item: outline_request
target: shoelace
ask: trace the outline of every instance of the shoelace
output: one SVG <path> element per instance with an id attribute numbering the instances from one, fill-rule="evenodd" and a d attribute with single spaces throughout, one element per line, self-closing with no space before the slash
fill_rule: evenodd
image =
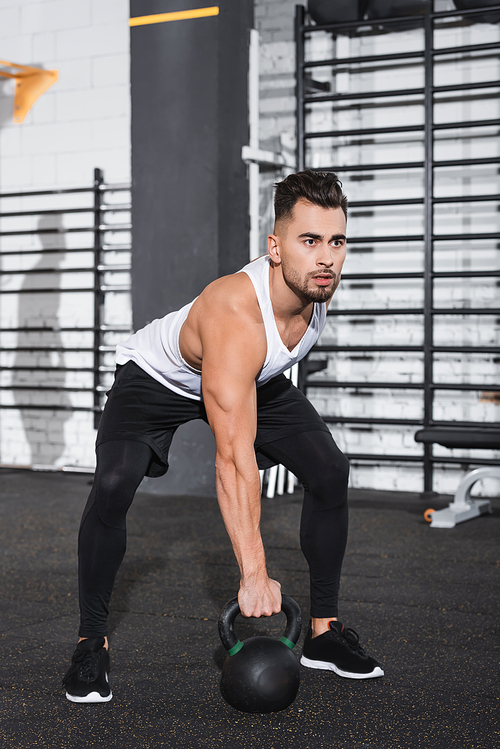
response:
<path id="1" fill-rule="evenodd" d="M 351 650 L 360 654 L 360 655 L 364 655 L 364 651 L 363 648 L 359 642 L 359 637 L 356 631 L 350 628 L 348 628 L 343 630 L 342 635 L 347 642 Z"/>
<path id="2" fill-rule="evenodd" d="M 77 671 L 79 671 L 79 676 L 88 682 L 94 681 L 97 677 L 99 672 L 99 660 L 100 652 L 86 651 L 79 651 L 75 658 L 72 666 L 64 678 L 63 682 L 65 682 Z"/>

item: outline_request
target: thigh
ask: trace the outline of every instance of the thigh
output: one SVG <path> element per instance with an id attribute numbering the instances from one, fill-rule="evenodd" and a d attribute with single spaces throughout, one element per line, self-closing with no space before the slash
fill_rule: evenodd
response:
<path id="1" fill-rule="evenodd" d="M 263 445 L 288 437 L 306 432 L 317 431 L 330 435 L 328 427 L 306 396 L 282 374 L 261 387 L 257 388 L 257 432 L 255 447 L 258 452 Z"/>
<path id="2" fill-rule="evenodd" d="M 177 394 L 158 382 L 133 362 L 129 362 L 117 369 L 114 383 L 108 394 L 108 398 L 99 426 L 97 437 L 97 447 L 107 442 L 123 440 L 144 442 L 153 450 L 154 456 L 146 475 L 155 477 L 164 474 L 168 468 L 168 453 L 173 436 L 178 426 L 196 418 L 206 419 L 206 413 L 202 402 Z"/>
<path id="3" fill-rule="evenodd" d="M 263 455 L 270 459 L 275 463 L 280 463 L 293 473 L 304 487 L 306 491 L 305 495 L 313 510 L 322 510 L 340 506 L 346 502 L 349 471 L 349 461 L 337 446 L 331 434 L 316 430 L 293 435 L 265 444 L 260 448 Z"/>

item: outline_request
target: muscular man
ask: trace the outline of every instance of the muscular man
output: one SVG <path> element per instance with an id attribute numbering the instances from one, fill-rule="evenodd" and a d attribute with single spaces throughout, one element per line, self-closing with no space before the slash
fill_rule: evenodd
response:
<path id="1" fill-rule="evenodd" d="M 216 486 L 219 505 L 241 574 L 238 598 L 243 617 L 269 616 L 281 610 L 280 583 L 269 578 L 260 530 L 261 496 L 259 465 L 281 463 L 296 475 L 305 489 L 300 531 L 301 547 L 310 568 L 311 624 L 304 643 L 301 663 L 307 667 L 332 670 L 346 678 L 370 678 L 384 675 L 378 663 L 364 652 L 355 633 L 338 622 L 338 589 L 347 536 L 347 497 L 348 461 L 335 444 L 328 428 L 306 398 L 282 373 L 305 356 L 317 340 L 325 321 L 327 307 L 338 285 L 346 251 L 347 199 L 335 174 L 307 171 L 289 176 L 276 186 L 274 233 L 268 237 L 268 254 L 245 266 L 241 272 L 213 281 L 192 303 L 147 325 L 117 347 L 117 373 L 102 417 L 97 438 L 97 465 L 93 488 L 83 514 L 79 537 L 80 639 L 64 682 L 68 699 L 75 702 L 95 702 L 111 700 L 106 620 L 113 584 L 126 548 L 126 514 L 143 476 L 160 476 L 168 470 L 168 452 L 176 427 L 198 417 L 209 423 L 216 440 Z"/>

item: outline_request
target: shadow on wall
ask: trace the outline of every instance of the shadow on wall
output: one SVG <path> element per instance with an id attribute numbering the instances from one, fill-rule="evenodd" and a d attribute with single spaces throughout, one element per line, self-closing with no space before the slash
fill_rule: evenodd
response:
<path id="1" fill-rule="evenodd" d="M 0 76 L 0 127 L 6 125 L 14 125 L 13 120 L 14 103 L 13 103 L 15 88 L 15 83 L 13 79 L 8 79 Z"/>
<path id="2" fill-rule="evenodd" d="M 57 465 L 64 452 L 65 446 L 64 424 L 72 415 L 71 410 L 63 410 L 72 405 L 69 396 L 64 390 L 66 382 L 65 361 L 59 318 L 61 275 L 58 271 L 65 257 L 65 253 L 61 251 L 65 246 L 61 217 L 57 215 L 48 215 L 40 218 L 38 226 L 43 255 L 25 278 L 19 294 L 17 351 L 15 358 L 12 385 L 23 386 L 23 389 L 13 390 L 15 403 L 19 405 L 25 436 L 31 448 L 31 465 Z M 29 404 L 45 405 L 54 404 L 64 408 L 50 409 L 30 409 Z M 40 386 L 50 389 L 46 393 Z M 33 328 L 47 328 L 42 331 Z"/>

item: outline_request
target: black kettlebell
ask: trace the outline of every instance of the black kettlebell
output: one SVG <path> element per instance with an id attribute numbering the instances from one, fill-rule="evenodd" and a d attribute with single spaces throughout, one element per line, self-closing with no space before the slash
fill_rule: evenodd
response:
<path id="1" fill-rule="evenodd" d="M 221 640 L 228 653 L 222 668 L 221 691 L 227 702 L 240 711 L 265 713 L 283 710 L 291 704 L 296 696 L 300 684 L 299 664 L 292 652 L 301 632 L 301 614 L 300 607 L 290 596 L 282 595 L 282 608 L 287 618 L 287 624 L 283 636 L 278 640 L 263 636 L 252 637 L 242 641 L 238 640 L 233 627 L 235 619 L 240 610 L 237 597 L 231 600 L 224 606 L 219 618 L 219 632 Z"/>

